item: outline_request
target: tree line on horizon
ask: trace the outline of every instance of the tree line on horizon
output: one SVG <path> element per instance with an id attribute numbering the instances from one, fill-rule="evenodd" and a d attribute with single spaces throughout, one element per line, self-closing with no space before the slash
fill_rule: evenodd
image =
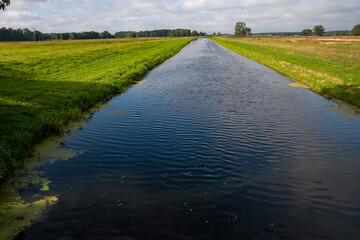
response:
<path id="1" fill-rule="evenodd" d="M 17 29 L 1 27 L 0 30 L 0 41 L 33 41 L 56 40 L 65 40 L 88 39 L 97 39 L 120 38 L 128 38 L 151 37 L 177 37 L 200 36 L 204 36 L 207 34 L 203 32 L 192 31 L 188 29 L 173 29 L 175 30 L 167 29 L 147 31 L 122 31 L 112 34 L 107 31 L 101 32 L 101 33 L 93 31 L 80 32 L 62 33 L 43 33 L 39 31 L 35 30 L 31 30 L 27 28 L 23 29 Z"/>
<path id="2" fill-rule="evenodd" d="M 160 29 L 162 30 L 142 31 L 137 32 L 135 31 L 123 31 L 117 32 L 113 35 L 117 38 L 128 38 L 149 37 L 179 37 L 198 36 L 204 36 L 207 34 L 203 32 L 192 31 L 188 29 L 177 29 L 173 30 L 169 29 Z"/>
<path id="3" fill-rule="evenodd" d="M 325 31 L 325 27 L 324 27 L 321 25 L 317 25 L 312 28 L 314 29 L 305 29 L 301 32 L 293 32 L 285 33 L 287 32 L 277 33 L 273 33 L 274 36 L 279 35 L 284 36 L 282 35 L 294 36 L 292 35 L 311 36 L 359 36 L 360 34 L 360 24 L 358 24 L 354 26 L 352 30 L 348 31 L 349 30 L 331 31 Z"/>
<path id="4" fill-rule="evenodd" d="M 359 36 L 360 34 L 360 24 L 356 24 L 351 31 L 335 31 L 325 32 L 325 27 L 324 27 L 321 25 L 317 25 L 312 28 L 314 29 L 304 29 L 301 33 L 300 35 L 303 36 L 328 36 L 332 35 L 341 36 Z"/>
<path id="5" fill-rule="evenodd" d="M 256 35 L 261 35 L 282 36 L 292 36 L 296 35 L 307 36 L 348 36 L 360 36 L 360 24 L 355 25 L 351 31 L 333 31 L 325 32 L 325 28 L 321 25 L 317 25 L 312 28 L 314 29 L 305 29 L 301 32 L 287 32 L 263 33 L 251 34 L 251 29 L 247 27 L 245 22 L 237 22 L 235 25 L 235 36 L 238 37 Z M 212 34 L 216 37 L 216 33 Z M 220 32 L 219 34 L 217 36 L 220 36 Z"/>

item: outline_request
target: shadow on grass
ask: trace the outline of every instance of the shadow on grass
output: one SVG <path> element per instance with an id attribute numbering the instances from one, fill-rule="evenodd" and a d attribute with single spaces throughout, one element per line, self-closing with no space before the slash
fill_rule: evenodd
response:
<path id="1" fill-rule="evenodd" d="M 79 118 L 83 112 L 115 91 L 114 87 L 108 84 L 103 84 L 88 82 L 54 81 L 36 80 L 33 75 L 25 72 L 7 68 L 3 65 L 0 65 L 0 114 L 1 118 L 0 125 L 0 180 L 4 177 L 7 170 L 16 167 L 21 167 L 24 156 L 30 154 L 33 146 L 44 138 L 60 131 L 71 120 Z"/>
<path id="2" fill-rule="evenodd" d="M 80 118 L 83 112 L 102 100 L 124 91 L 136 81 L 145 76 L 147 72 L 160 63 L 155 61 L 152 65 L 141 64 L 135 69 L 126 73 L 112 82 L 61 81 L 49 81 L 40 79 L 36 79 L 30 74 L 5 68 L 0 65 L 0 83 L 3 87 L 0 91 L 0 113 L 3 117 L 0 123 L 0 180 L 5 177 L 5 173 L 10 169 L 14 168 L 21 167 L 25 156 L 31 154 L 34 145 L 43 139 L 55 133 L 59 133 L 63 128 L 67 124 L 72 120 Z"/>

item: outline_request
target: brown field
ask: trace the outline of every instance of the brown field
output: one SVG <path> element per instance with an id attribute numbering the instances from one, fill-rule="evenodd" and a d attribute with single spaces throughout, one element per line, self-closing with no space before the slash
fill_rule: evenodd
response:
<path id="1" fill-rule="evenodd" d="M 279 41 L 298 42 L 320 43 L 329 44 L 360 44 L 360 36 L 324 36 L 320 37 L 314 36 L 296 36 L 286 37 L 266 36 L 254 36 L 249 38 L 258 38 L 271 39 Z"/>

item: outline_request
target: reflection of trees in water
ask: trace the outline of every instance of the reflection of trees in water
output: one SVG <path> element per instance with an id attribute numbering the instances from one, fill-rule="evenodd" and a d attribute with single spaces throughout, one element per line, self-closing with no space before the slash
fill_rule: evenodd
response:
<path id="1" fill-rule="evenodd" d="M 337 102 L 337 105 L 327 105 L 323 107 L 330 109 L 329 110 L 332 112 L 336 112 L 341 114 L 342 115 L 342 119 L 359 119 L 360 117 L 360 109 L 356 107 L 346 103 L 342 102 L 338 101 L 340 102 Z"/>

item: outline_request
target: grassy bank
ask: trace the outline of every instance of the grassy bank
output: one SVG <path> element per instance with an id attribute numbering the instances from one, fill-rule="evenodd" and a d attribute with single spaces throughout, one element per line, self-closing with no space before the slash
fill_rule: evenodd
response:
<path id="1" fill-rule="evenodd" d="M 144 76 L 150 70 L 178 52 L 195 38 L 150 38 L 145 39 L 127 39 L 37 42 L 22 42 L 0 43 L 0 114 L 1 118 L 0 125 L 0 179 L 4 177 L 8 169 L 21 166 L 25 154 L 29 153 L 34 145 L 45 137 L 57 132 L 71 120 L 80 117 L 82 112 L 108 96 L 121 91 Z"/>
<path id="2" fill-rule="evenodd" d="M 303 83 L 313 90 L 322 94 L 345 101 L 354 105 L 360 107 L 360 37 L 256 37 L 250 38 L 212 38 L 212 40 L 227 48 L 270 67 L 296 81 Z"/>

